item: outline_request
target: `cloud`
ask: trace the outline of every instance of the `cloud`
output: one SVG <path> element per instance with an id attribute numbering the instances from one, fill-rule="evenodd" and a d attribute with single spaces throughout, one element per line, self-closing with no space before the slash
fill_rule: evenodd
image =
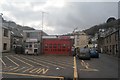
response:
<path id="1" fill-rule="evenodd" d="M 33 27 L 37 29 L 42 29 L 41 26 L 42 22 L 41 11 L 45 11 L 46 12 L 44 15 L 43 21 L 44 23 L 44 30 L 50 34 L 61 34 L 65 33 L 72 32 L 74 28 L 78 27 L 80 31 L 81 30 L 86 29 L 98 24 L 103 23 L 111 16 L 113 16 L 116 18 L 118 18 L 118 5 L 117 0 L 110 0 L 113 1 L 117 1 L 115 2 L 108 2 L 105 0 L 106 2 L 103 2 L 103 0 L 97 0 L 102 2 L 89 2 L 89 0 L 85 0 L 82 2 L 77 2 L 77 0 L 73 1 L 72 0 L 68 2 L 67 0 L 64 3 L 64 4 L 62 2 L 60 3 L 64 5 L 59 6 L 55 5 L 51 5 L 56 1 L 52 0 L 54 2 L 50 2 L 50 0 L 29 0 L 31 1 L 25 0 L 21 0 L 1 0 L 5 2 L 0 3 L 1 5 L 0 9 L 2 10 L 3 16 L 4 18 L 8 20 L 12 20 L 22 25 L 27 25 Z M 9 3 L 10 1 L 11 3 L 11 4 Z"/>

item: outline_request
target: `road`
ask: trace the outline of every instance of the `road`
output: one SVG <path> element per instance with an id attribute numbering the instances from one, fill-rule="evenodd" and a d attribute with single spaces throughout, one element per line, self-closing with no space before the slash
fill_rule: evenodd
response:
<path id="1" fill-rule="evenodd" d="M 74 58 L 71 56 L 67 56 L 49 55 L 41 55 L 37 56 L 33 55 L 26 55 L 10 53 L 3 53 L 2 59 L 0 60 L 2 64 L 2 68 L 0 73 L 2 73 L 4 78 L 45 78 L 43 77 L 59 79 L 60 78 L 68 78 L 72 80 L 73 80 L 74 68 Z M 100 58 L 93 58 L 90 60 L 81 60 L 77 58 L 76 63 L 77 61 L 77 71 L 80 79 L 85 78 L 118 78 L 118 59 L 115 57 L 104 54 L 100 54 Z"/>

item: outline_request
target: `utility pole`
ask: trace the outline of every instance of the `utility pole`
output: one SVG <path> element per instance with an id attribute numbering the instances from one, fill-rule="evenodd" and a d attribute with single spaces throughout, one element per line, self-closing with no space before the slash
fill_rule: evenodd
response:
<path id="1" fill-rule="evenodd" d="M 41 11 L 42 15 L 42 32 L 44 28 L 44 14 L 47 14 L 47 12 L 45 12 Z"/>
<path id="2" fill-rule="evenodd" d="M 40 45 L 41 49 L 40 47 L 41 52 L 40 50 L 41 54 L 43 52 L 42 49 L 43 46 L 42 41 L 43 32 L 44 24 L 44 15 L 46 12 L 41 11 L 42 17 L 42 24 L 41 37 Z"/>

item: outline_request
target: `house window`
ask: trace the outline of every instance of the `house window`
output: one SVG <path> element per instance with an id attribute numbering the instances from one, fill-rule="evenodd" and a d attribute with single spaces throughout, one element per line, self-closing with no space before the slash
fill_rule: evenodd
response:
<path id="1" fill-rule="evenodd" d="M 30 37 L 30 33 L 26 33 L 27 38 L 29 38 Z"/>
<path id="2" fill-rule="evenodd" d="M 109 40 L 111 44 L 111 36 L 109 36 Z"/>
<path id="3" fill-rule="evenodd" d="M 118 45 L 116 43 L 116 52 L 118 52 Z"/>
<path id="4" fill-rule="evenodd" d="M 4 36 L 7 37 L 8 37 L 8 30 L 6 29 L 4 29 Z"/>
<path id="5" fill-rule="evenodd" d="M 115 35 L 115 39 L 117 42 L 118 38 L 118 33 L 116 33 Z"/>
<path id="6" fill-rule="evenodd" d="M 32 48 L 32 44 L 29 44 L 29 48 Z"/>
<path id="7" fill-rule="evenodd" d="M 4 43 L 3 46 L 3 50 L 7 50 L 7 43 Z"/>
<path id="8" fill-rule="evenodd" d="M 34 44 L 34 48 L 37 48 L 39 46 L 36 44 Z"/>

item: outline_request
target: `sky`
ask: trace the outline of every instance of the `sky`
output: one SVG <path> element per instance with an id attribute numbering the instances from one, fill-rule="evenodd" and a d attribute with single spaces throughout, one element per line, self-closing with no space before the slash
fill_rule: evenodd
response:
<path id="1" fill-rule="evenodd" d="M 117 20 L 118 16 L 118 1 L 120 0 L 1 0 L 0 3 L 0 13 L 2 13 L 4 19 L 16 22 L 18 24 L 26 26 L 29 26 L 39 30 L 42 30 L 42 28 L 46 33 L 51 34 L 64 34 L 73 32 L 73 31 L 77 26 L 77 30 L 84 30 L 89 28 L 95 25 L 98 25 L 106 22 L 106 20 L 110 17 L 115 17 Z M 43 22 L 43 29 L 42 27 L 42 20 Z M 42 14 L 44 12 L 43 16 L 42 18 Z"/>

